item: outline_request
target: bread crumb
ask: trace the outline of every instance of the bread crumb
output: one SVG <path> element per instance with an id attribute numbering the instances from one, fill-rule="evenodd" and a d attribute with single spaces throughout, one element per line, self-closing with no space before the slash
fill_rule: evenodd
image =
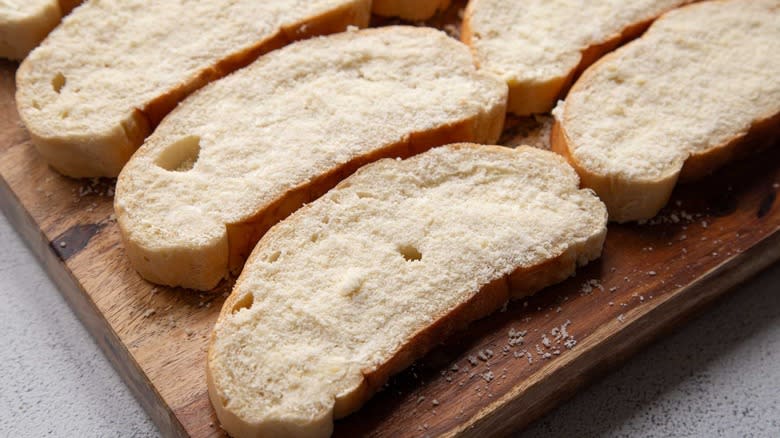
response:
<path id="1" fill-rule="evenodd" d="M 487 382 L 491 382 L 494 378 L 494 375 L 492 371 L 488 371 L 482 374 L 481 373 L 481 377 Z"/>
<path id="2" fill-rule="evenodd" d="M 490 349 L 484 349 L 486 350 L 481 350 L 478 354 L 479 359 L 486 362 L 487 361 L 491 358 L 492 358 L 494 354 L 492 350 Z"/>
<path id="3" fill-rule="evenodd" d="M 623 314 L 619 314 L 621 315 L 618 315 L 617 320 L 622 323 L 625 321 L 625 318 Z"/>
<path id="4" fill-rule="evenodd" d="M 432 401 L 432 405 L 434 406 L 438 406 L 439 405 L 439 401 L 437 399 L 433 399 Z"/>
<path id="5" fill-rule="evenodd" d="M 603 293 L 604 288 L 597 279 L 591 279 L 585 281 L 581 286 L 580 291 L 581 289 L 581 295 L 588 295 L 592 293 L 594 289 L 600 289 Z"/>
<path id="6" fill-rule="evenodd" d="M 527 331 L 518 331 L 511 327 L 508 334 L 509 339 L 508 344 L 512 346 L 522 345 L 524 342 L 524 337 L 527 333 Z"/>

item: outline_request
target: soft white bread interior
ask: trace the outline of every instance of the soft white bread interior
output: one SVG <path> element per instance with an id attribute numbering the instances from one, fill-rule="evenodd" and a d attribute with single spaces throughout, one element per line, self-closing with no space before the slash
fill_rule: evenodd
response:
<path id="1" fill-rule="evenodd" d="M 593 188 L 609 208 L 610 219 L 619 222 L 647 219 L 653 216 L 666 204 L 679 177 L 690 179 L 701 177 L 727 162 L 737 153 L 744 152 L 741 140 L 752 130 L 778 132 L 780 125 L 780 0 L 731 0 L 698 3 L 669 12 L 653 24 L 642 37 L 607 56 L 586 71 L 572 89 L 556 116 L 552 139 L 553 149 L 567 157 L 578 171 L 585 186 Z"/>
<path id="2" fill-rule="evenodd" d="M 403 369 L 451 332 L 499 308 L 507 299 L 518 298 L 571 276 L 577 266 L 599 257 L 606 232 L 606 208 L 590 190 L 579 189 L 577 173 L 558 155 L 537 149 L 458 144 L 438 148 L 406 160 L 386 159 L 364 167 L 323 196 L 272 228 L 256 247 L 221 312 L 212 335 L 207 368 L 209 394 L 223 428 L 234 437 L 283 436 L 328 437 L 334 420 L 355 411 L 395 373 Z"/>
<path id="3" fill-rule="evenodd" d="M 177 103 L 194 90 L 250 62 L 263 53 L 304 37 L 344 30 L 349 25 L 367 26 L 370 15 L 370 0 L 217 0 L 213 1 L 175 0 L 92 0 L 76 9 L 27 57 L 18 70 L 16 99 L 20 115 L 39 151 L 56 170 L 73 177 L 115 176 L 151 130 Z"/>
<path id="4" fill-rule="evenodd" d="M 59 23 L 63 14 L 59 4 L 56 0 L 0 0 L 0 57 L 15 60 L 21 60 L 46 37 L 49 32 Z"/>
<path id="5" fill-rule="evenodd" d="M 451 0 L 373 0 L 372 12 L 378 15 L 392 17 L 398 17 L 408 20 L 425 20 L 431 18 L 438 12 L 444 10 L 449 7 Z"/>
<path id="6" fill-rule="evenodd" d="M 508 111 L 520 115 L 549 112 L 582 70 L 625 41 L 639 35 L 651 21 L 663 12 L 693 0 L 595 0 L 583 1 L 561 0 L 528 0 L 516 1 L 494 0 L 471 0 L 467 7 L 461 32 L 462 40 L 471 46 L 480 67 L 501 77 L 510 85 Z"/>
<path id="7" fill-rule="evenodd" d="M 142 276 L 155 283 L 210 290 L 232 270 L 237 271 L 267 228 L 328 190 L 365 163 L 384 157 L 408 156 L 439 145 L 459 141 L 491 143 L 499 138 L 505 115 L 506 85 L 495 77 L 477 72 L 466 46 L 435 29 L 399 26 L 344 33 L 297 43 L 267 55 L 251 65 L 198 91 L 167 117 L 128 163 L 118 179 L 114 207 L 130 261 Z"/>

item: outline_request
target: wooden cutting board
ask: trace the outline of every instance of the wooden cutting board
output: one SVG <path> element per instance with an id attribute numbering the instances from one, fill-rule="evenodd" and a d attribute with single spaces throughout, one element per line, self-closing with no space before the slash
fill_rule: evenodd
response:
<path id="1" fill-rule="evenodd" d="M 780 148 L 776 139 L 764 138 L 754 142 L 772 145 L 764 153 L 730 166 L 700 183 L 680 187 L 658 218 L 643 225 L 610 225 L 603 257 L 562 284 L 545 290 L 530 299 L 516 302 L 449 339 L 407 371 L 398 376 L 358 413 L 336 423 L 336 436 L 379 436 L 383 437 L 453 435 L 478 436 L 504 434 L 526 425 L 589 381 L 616 365 L 653 339 L 686 319 L 693 311 L 780 258 L 780 208 L 775 200 L 780 181 Z M 2 210 L 30 246 L 99 345 L 165 435 L 200 437 L 223 436 L 207 397 L 204 372 L 208 335 L 231 284 L 225 283 L 211 293 L 201 294 L 187 290 L 157 287 L 142 280 L 127 263 L 112 211 L 113 180 L 71 180 L 51 171 L 39 158 L 18 118 L 13 99 L 15 64 L 0 61 L 0 203 Z M 525 142 L 544 144 L 544 131 L 539 129 L 539 120 L 509 118 L 502 142 L 510 146 Z"/>

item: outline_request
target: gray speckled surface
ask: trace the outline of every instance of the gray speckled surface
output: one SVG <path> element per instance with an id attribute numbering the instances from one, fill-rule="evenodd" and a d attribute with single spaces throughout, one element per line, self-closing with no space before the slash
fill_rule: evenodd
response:
<path id="1" fill-rule="evenodd" d="M 574 398 L 546 416 L 518 436 L 522 438 L 560 436 L 669 436 L 780 437 L 780 265 L 776 265 L 739 289 L 674 334 L 646 349 L 617 371 L 582 391 Z M 0 302 L 3 306 L 0 326 L 0 435 L 18 437 L 61 436 L 101 437 L 106 436 L 157 437 L 157 431 L 19 238 L 0 214 Z"/>
<path id="2" fill-rule="evenodd" d="M 0 301 L 2 308 L 0 323 L 0 436 L 9 437 L 104 437 L 115 436 L 142 437 L 157 436 L 157 430 L 124 385 L 86 330 L 77 319 L 30 252 L 10 226 L 4 216 L 0 213 Z"/>
<path id="3" fill-rule="evenodd" d="M 519 437 L 525 438 L 562 436 L 660 437 L 780 437 L 780 264 L 776 264 L 729 294 L 690 322 L 679 327 L 675 333 L 658 341 L 641 352 L 606 378 L 581 391 L 572 399 L 535 423 Z"/>

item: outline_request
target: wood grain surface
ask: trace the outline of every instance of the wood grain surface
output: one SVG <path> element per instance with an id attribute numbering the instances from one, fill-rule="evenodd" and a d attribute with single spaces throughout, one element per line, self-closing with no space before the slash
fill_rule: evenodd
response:
<path id="1" fill-rule="evenodd" d="M 392 379 L 362 410 L 336 423 L 336 436 L 373 436 L 502 435 L 522 427 L 587 383 L 624 360 L 648 342 L 684 321 L 693 311 L 780 258 L 780 211 L 776 197 L 780 181 L 780 150 L 775 137 L 751 139 L 755 144 L 770 145 L 763 153 L 733 164 L 698 183 L 678 187 L 668 207 L 655 219 L 645 224 L 610 225 L 603 258 L 579 271 L 578 275 L 527 300 L 515 302 L 450 338 L 408 370 Z M 207 397 L 204 372 L 208 335 L 231 285 L 226 281 L 211 293 L 202 294 L 182 289 L 157 287 L 142 280 L 126 261 L 112 209 L 113 180 L 70 180 L 49 169 L 38 156 L 18 118 L 13 99 L 15 64 L 0 61 L 0 207 L 40 260 L 80 318 L 165 436 L 215 437 L 223 435 Z M 544 146 L 546 119 L 509 119 L 502 143 L 512 145 L 528 142 Z M 442 27 L 456 20 L 458 1 L 457 5 L 435 23 Z"/>

